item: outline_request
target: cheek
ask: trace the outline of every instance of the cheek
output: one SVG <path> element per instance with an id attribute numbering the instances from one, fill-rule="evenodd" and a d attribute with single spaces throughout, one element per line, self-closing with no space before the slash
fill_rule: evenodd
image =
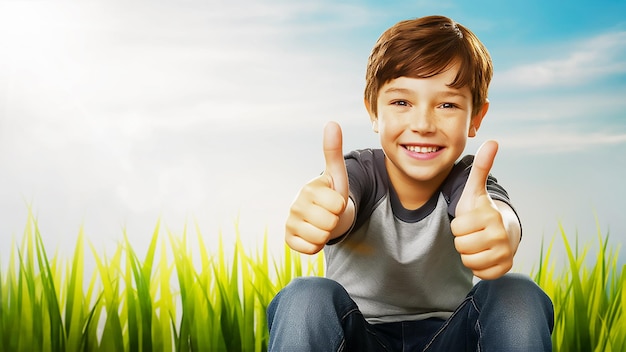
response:
<path id="1" fill-rule="evenodd" d="M 401 128 L 399 119 L 390 118 L 387 116 L 379 116 L 378 123 L 379 132 L 382 133 L 394 133 Z"/>
<path id="2" fill-rule="evenodd" d="M 460 136 L 467 137 L 469 131 L 470 125 L 470 120 L 465 118 L 460 118 L 456 119 L 450 120 L 446 127 L 446 129 L 452 133 L 452 134 Z"/>
<path id="3" fill-rule="evenodd" d="M 468 133 L 468 127 L 463 126 L 459 126 L 456 133 L 454 137 L 455 143 L 458 147 L 464 149 L 468 139 L 469 138 Z"/>

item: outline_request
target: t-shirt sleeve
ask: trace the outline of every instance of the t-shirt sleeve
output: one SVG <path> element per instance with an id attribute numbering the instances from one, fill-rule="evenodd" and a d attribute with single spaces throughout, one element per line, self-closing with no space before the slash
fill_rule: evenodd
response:
<path id="1" fill-rule="evenodd" d="M 327 244 L 331 245 L 339 242 L 354 230 L 360 227 L 370 216 L 375 204 L 376 195 L 381 189 L 380 178 L 377 174 L 377 164 L 380 163 L 377 159 L 376 151 L 372 149 L 366 149 L 353 151 L 345 155 L 345 159 L 349 183 L 349 198 L 355 203 L 355 218 L 353 223 L 349 230 L 344 234 L 332 240 Z"/>

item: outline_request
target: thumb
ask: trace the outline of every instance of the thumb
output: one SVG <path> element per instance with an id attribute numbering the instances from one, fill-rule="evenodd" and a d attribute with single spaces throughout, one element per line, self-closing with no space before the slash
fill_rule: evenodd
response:
<path id="1" fill-rule="evenodd" d="M 348 197 L 348 179 L 346 167 L 342 149 L 342 134 L 341 127 L 335 122 L 328 122 L 324 129 L 323 148 L 325 160 L 325 174 L 328 175 L 331 181 L 331 187 L 342 195 L 345 201 Z"/>
<path id="2" fill-rule="evenodd" d="M 475 155 L 471 170 L 457 207 L 456 213 L 458 214 L 469 211 L 476 207 L 476 199 L 487 194 L 486 183 L 496 155 L 498 150 L 498 143 L 493 140 L 484 142 Z"/>

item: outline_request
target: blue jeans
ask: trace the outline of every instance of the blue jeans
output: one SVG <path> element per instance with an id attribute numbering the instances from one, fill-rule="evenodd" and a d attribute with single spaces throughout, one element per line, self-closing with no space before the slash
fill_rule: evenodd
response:
<path id="1" fill-rule="evenodd" d="M 269 350 L 274 351 L 495 351 L 551 351 L 551 334 L 554 322 L 552 301 L 530 278 L 519 274 L 508 274 L 496 280 L 478 282 L 449 319 L 431 319 L 393 323 L 371 324 L 366 321 L 355 303 L 341 285 L 329 279 L 317 277 L 296 278 L 278 293 L 268 307 L 267 314 L 270 333 Z"/>

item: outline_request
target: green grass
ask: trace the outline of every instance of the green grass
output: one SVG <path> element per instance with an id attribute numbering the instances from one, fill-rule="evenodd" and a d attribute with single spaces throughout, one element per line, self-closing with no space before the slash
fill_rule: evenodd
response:
<path id="1" fill-rule="evenodd" d="M 559 270 L 555 270 L 555 265 L 550 256 L 554 242 L 553 238 L 546 252 L 542 247 L 538 268 L 532 275 L 534 279 L 552 299 L 555 309 L 555 326 L 553 334 L 553 342 L 554 350 L 561 351 L 626 351 L 626 315 L 622 303 L 626 301 L 626 282 L 625 265 L 618 267 L 618 250 L 608 248 L 608 234 L 604 239 L 598 230 L 598 247 L 595 260 L 590 266 L 586 258 L 590 249 L 588 245 L 579 250 L 578 241 L 572 247 L 562 227 L 559 232 L 567 255 L 567 265 Z"/>
<path id="2" fill-rule="evenodd" d="M 57 255 L 48 258 L 36 221 L 31 214 L 19 246 L 13 245 L 7 268 L 0 268 L 0 351 L 263 351 L 267 349 L 268 335 L 265 317 L 266 307 L 275 294 L 293 278 L 304 275 L 323 275 L 323 256 L 303 257 L 286 248 L 279 261 L 271 257 L 266 242 L 254 252 L 248 252 L 237 235 L 232 251 L 226 251 L 221 236 L 216 248 L 207 247 L 198 228 L 191 237 L 184 231 L 181 235 L 165 234 L 157 224 L 146 252 L 142 259 L 134 251 L 127 236 L 111 255 L 102 254 L 85 242 L 82 230 L 78 235 L 72 259 L 65 260 Z M 621 304 L 626 297 L 624 268 L 617 265 L 617 250 L 608 247 L 608 238 L 598 235 L 599 248 L 594 263 L 588 263 L 589 245 L 579 250 L 576 242 L 573 249 L 563 230 L 560 236 L 567 252 L 566 265 L 558 268 L 551 254 L 555 238 L 538 259 L 538 265 L 531 275 L 554 301 L 556 321 L 553 337 L 555 351 L 626 351 L 626 316 Z M 95 262 L 93 273 L 87 273 L 86 262 Z"/>
<path id="3" fill-rule="evenodd" d="M 95 248 L 90 247 L 96 270 L 90 275 L 85 275 L 85 253 L 84 234 L 79 232 L 72 260 L 64 263 L 59 257 L 48 258 L 35 219 L 30 215 L 20 248 L 13 247 L 8 268 L 0 268 L 0 351 L 263 351 L 267 349 L 268 335 L 265 316 L 266 307 L 275 294 L 293 278 L 304 275 L 322 275 L 324 262 L 321 256 L 308 260 L 286 249 L 281 261 L 270 259 L 266 241 L 260 251 L 247 253 L 237 235 L 232 256 L 226 256 L 222 242 L 211 253 L 198 230 L 195 241 L 191 241 L 185 232 L 180 236 L 169 235 L 167 240 L 163 239 L 157 224 L 144 259 L 138 257 L 127 239 L 109 257 L 98 254 Z"/>

